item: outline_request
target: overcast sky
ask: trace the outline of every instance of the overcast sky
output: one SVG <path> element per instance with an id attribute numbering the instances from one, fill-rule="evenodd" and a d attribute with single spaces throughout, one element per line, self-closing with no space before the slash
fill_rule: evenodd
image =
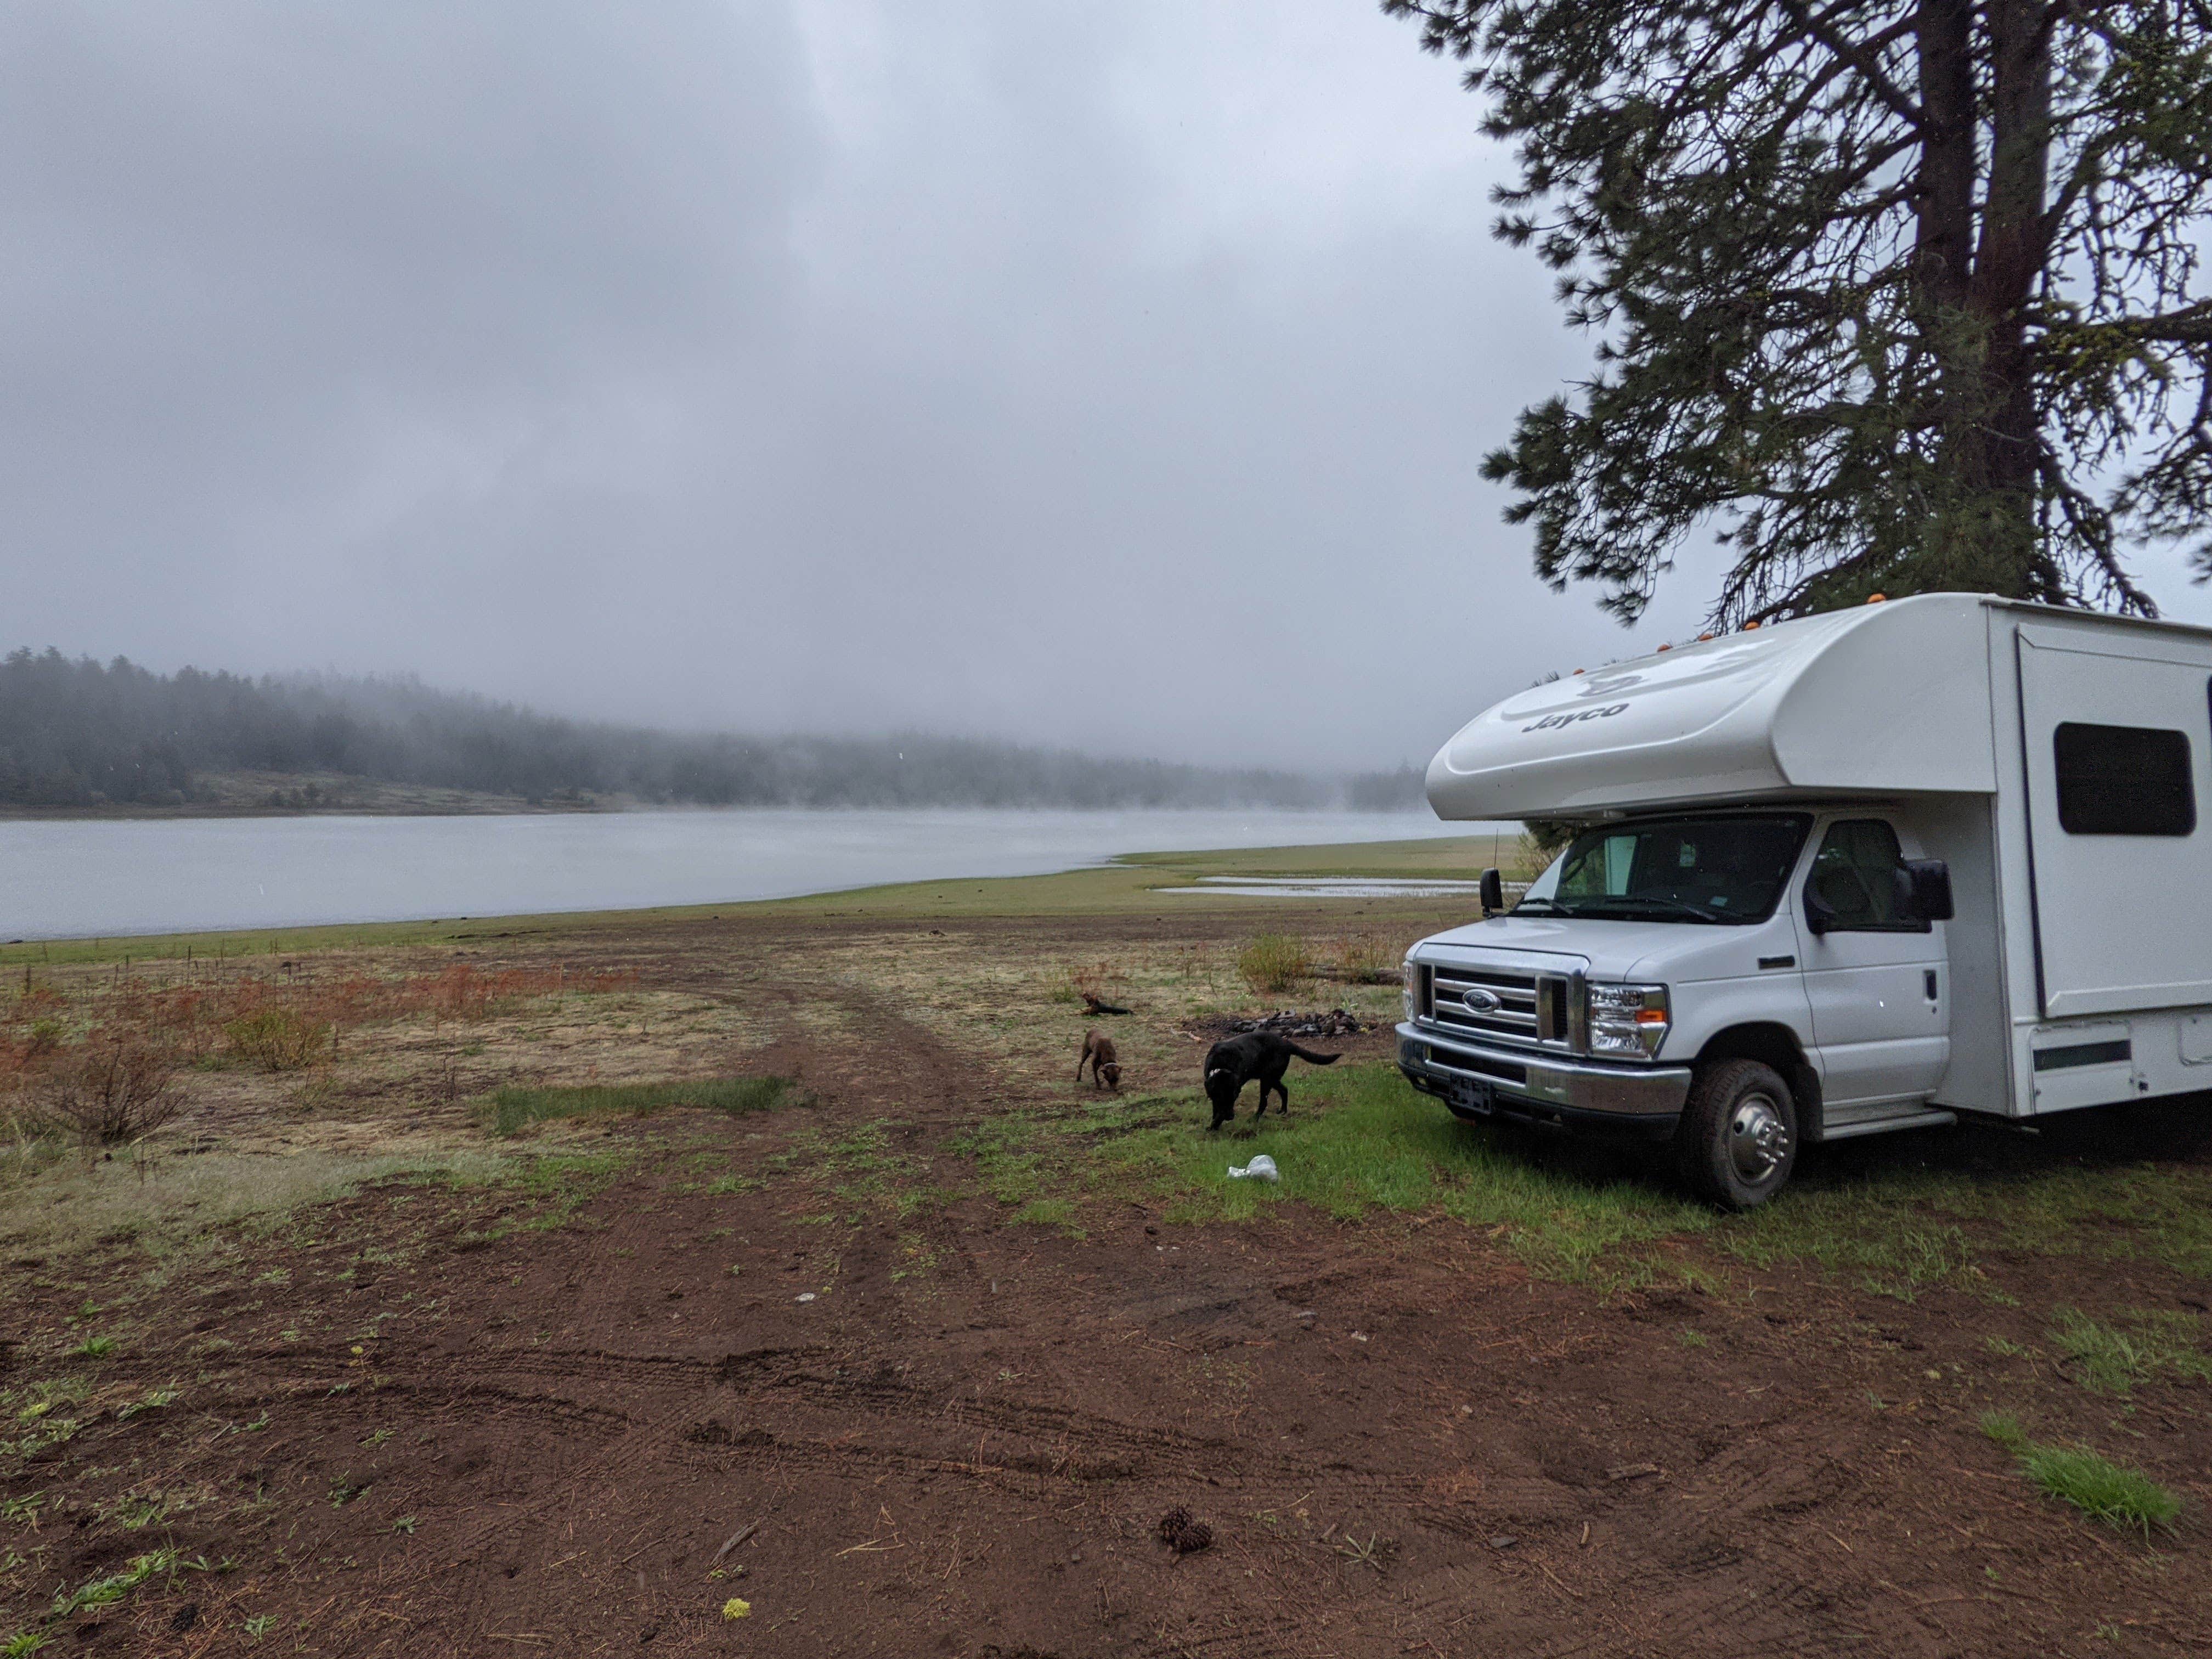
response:
<path id="1" fill-rule="evenodd" d="M 581 7 L 550 0 L 71 3 L 0 10 L 0 641 L 175 666 L 404 672 L 576 714 L 753 730 L 936 728 L 1187 758 L 1350 767 L 1421 762 L 1463 718 L 1537 677 L 1693 632 L 1715 578 L 1710 559 L 1687 562 L 1634 633 L 1538 584 L 1479 458 L 1583 361 L 1534 259 L 1490 242 L 1486 191 L 1501 167 L 1455 74 L 1364 0 L 685 0 Z M 2212 621 L 2212 594 L 2154 562 L 2141 569 L 2169 614 Z"/>

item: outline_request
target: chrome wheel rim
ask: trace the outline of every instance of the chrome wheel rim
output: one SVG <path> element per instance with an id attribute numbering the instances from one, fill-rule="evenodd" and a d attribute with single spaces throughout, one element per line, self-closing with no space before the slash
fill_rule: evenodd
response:
<path id="1" fill-rule="evenodd" d="M 1785 1159 L 1790 1147 L 1790 1130 L 1778 1104 L 1765 1094 L 1753 1093 L 1738 1101 L 1731 1111 L 1727 1131 L 1727 1147 L 1731 1164 L 1739 1178 L 1754 1187 L 1770 1179 Z"/>

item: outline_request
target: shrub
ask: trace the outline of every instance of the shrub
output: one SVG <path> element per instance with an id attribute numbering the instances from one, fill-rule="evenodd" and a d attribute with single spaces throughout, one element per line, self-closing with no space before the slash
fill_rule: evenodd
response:
<path id="1" fill-rule="evenodd" d="M 72 1134 L 88 1146 L 135 1140 L 161 1127 L 174 1115 L 182 1103 L 174 1091 L 175 1060 L 169 1050 L 149 1045 L 117 1042 L 92 1046 L 62 1056 L 42 1074 L 30 1090 L 31 1123 Z"/>
<path id="2" fill-rule="evenodd" d="M 26 1061 L 40 1060 L 58 1051 L 67 1029 L 61 1020 L 49 1017 L 34 1019 L 28 1027 L 24 1042 L 22 1057 Z"/>
<path id="3" fill-rule="evenodd" d="M 314 1020 L 292 1008 L 270 1005 L 228 1021 L 222 1029 L 233 1053 L 273 1073 L 301 1069 L 324 1057 L 330 1051 L 332 1029 L 327 1022 Z"/>
<path id="4" fill-rule="evenodd" d="M 1237 963 L 1239 972 L 1255 992 L 1273 993 L 1286 991 L 1310 975 L 1310 964 L 1305 945 L 1297 939 L 1284 934 L 1263 934 L 1255 939 L 1240 952 Z"/>
<path id="5" fill-rule="evenodd" d="M 1400 978 L 1401 956 L 1376 938 L 1352 936 L 1339 940 L 1334 947 L 1334 976 L 1343 981 L 1358 984 L 1395 983 Z"/>

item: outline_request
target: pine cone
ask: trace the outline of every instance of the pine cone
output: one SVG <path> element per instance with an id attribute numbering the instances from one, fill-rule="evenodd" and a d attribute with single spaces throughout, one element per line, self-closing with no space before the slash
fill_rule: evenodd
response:
<path id="1" fill-rule="evenodd" d="M 1213 1535 L 1210 1528 L 1202 1522 L 1193 1521 L 1183 1527 L 1171 1541 L 1177 1554 L 1194 1553 L 1206 1549 L 1212 1543 Z"/>
<path id="2" fill-rule="evenodd" d="M 1179 1506 L 1170 1510 L 1160 1518 L 1156 1528 L 1157 1534 L 1162 1541 L 1174 1545 L 1185 1530 L 1193 1524 L 1192 1517 L 1188 1509 Z"/>

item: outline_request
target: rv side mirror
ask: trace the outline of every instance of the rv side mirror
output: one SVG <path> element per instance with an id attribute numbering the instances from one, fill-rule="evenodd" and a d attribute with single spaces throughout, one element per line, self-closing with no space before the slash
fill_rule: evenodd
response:
<path id="1" fill-rule="evenodd" d="M 1483 871 L 1480 878 L 1479 890 L 1481 908 L 1486 917 L 1500 912 L 1505 908 L 1501 871 L 1492 866 Z"/>
<path id="2" fill-rule="evenodd" d="M 1808 876 L 1803 890 L 1803 898 L 1808 929 L 1816 937 L 1823 935 L 1833 927 L 1838 914 L 1835 908 L 1818 892 L 1814 878 Z"/>
<path id="3" fill-rule="evenodd" d="M 1947 862 L 1940 860 L 1905 860 L 1896 872 L 1896 909 L 1901 916 L 1928 922 L 1949 921 L 1955 912 Z"/>

